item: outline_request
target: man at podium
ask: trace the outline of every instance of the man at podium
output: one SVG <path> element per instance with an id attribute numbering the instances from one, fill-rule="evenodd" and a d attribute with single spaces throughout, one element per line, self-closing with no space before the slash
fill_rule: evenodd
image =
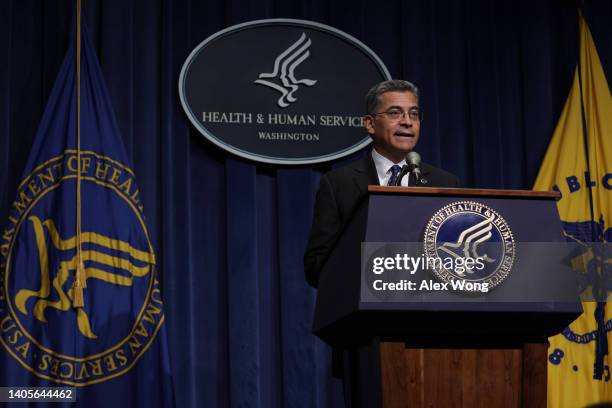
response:
<path id="1" fill-rule="evenodd" d="M 321 269 L 360 200 L 366 194 L 368 185 L 388 185 L 442 187 L 459 187 L 459 182 L 456 176 L 425 163 L 420 163 L 420 158 L 414 149 L 419 139 L 422 118 L 417 87 L 406 80 L 387 80 L 379 83 L 371 88 L 366 95 L 366 112 L 364 120 L 366 130 L 373 140 L 373 147 L 370 153 L 363 159 L 332 171 L 322 176 L 316 199 L 313 222 L 304 260 L 304 266 L 307 283 L 317 288 Z"/>
<path id="2" fill-rule="evenodd" d="M 312 287 L 317 287 L 321 270 L 344 228 L 350 219 L 358 204 L 367 192 L 368 185 L 459 187 L 459 182 L 456 176 L 420 161 L 420 157 L 414 150 L 419 139 L 422 118 L 417 87 L 406 80 L 390 80 L 381 82 L 371 88 L 366 95 L 366 112 L 364 120 L 366 130 L 373 140 L 373 148 L 365 158 L 325 174 L 321 179 L 315 205 L 313 222 L 304 260 L 306 280 Z M 343 378 L 346 407 L 365 406 L 375 406 L 380 399 L 380 379 L 371 382 L 371 374 L 380 372 L 379 348 L 377 342 L 351 351 L 334 350 L 332 363 L 335 376 Z"/>

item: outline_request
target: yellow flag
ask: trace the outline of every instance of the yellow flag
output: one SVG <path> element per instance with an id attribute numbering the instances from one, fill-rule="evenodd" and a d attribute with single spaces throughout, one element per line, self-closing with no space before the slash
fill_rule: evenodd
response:
<path id="1" fill-rule="evenodd" d="M 611 242 L 612 238 L 611 224 L 612 220 L 612 97 L 588 26 L 581 16 L 580 21 L 580 69 L 576 69 L 572 87 L 534 186 L 534 190 L 555 190 L 561 192 L 562 198 L 557 204 L 567 239 L 580 242 L 601 241 Z M 606 303 L 583 302 L 584 313 L 561 334 L 551 338 L 548 353 L 548 407 L 583 407 L 597 402 L 612 401 L 608 348 L 612 343 L 610 332 L 612 325 L 612 305 Z M 603 267 L 610 269 L 610 264 L 604 262 Z M 594 257 L 588 262 L 598 262 Z M 597 319 L 595 311 L 602 314 Z M 586 137 L 582 128 L 586 128 Z M 584 282 L 590 282 L 588 276 Z"/>

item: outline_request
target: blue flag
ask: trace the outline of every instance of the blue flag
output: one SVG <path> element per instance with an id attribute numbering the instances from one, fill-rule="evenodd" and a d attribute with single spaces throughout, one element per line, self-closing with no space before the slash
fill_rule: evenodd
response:
<path id="1" fill-rule="evenodd" d="M 164 315 L 154 251 L 146 225 L 141 196 L 122 141 L 94 49 L 84 28 L 81 70 L 80 150 L 77 151 L 77 100 L 75 44 L 74 38 L 64 60 L 43 116 L 21 181 L 0 241 L 0 386 L 62 387 L 75 387 L 79 407 L 166 407 L 174 405 L 170 365 L 164 323 Z M 82 267 L 78 275 L 79 253 Z M 80 224 L 76 219 L 80 207 Z"/>

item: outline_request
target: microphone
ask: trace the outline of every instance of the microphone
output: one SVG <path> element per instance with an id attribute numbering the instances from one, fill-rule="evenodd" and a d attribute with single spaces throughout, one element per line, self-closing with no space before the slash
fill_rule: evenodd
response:
<path id="1" fill-rule="evenodd" d="M 417 185 L 421 184 L 421 174 L 420 170 L 421 158 L 419 154 L 416 151 L 412 151 L 407 154 L 406 161 L 408 164 L 408 170 L 414 174 L 416 181 Z"/>

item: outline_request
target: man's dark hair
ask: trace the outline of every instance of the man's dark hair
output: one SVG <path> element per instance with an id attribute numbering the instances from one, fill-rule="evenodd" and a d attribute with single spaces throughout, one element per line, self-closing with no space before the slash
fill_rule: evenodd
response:
<path id="1" fill-rule="evenodd" d="M 372 87 L 368 92 L 365 99 L 366 103 L 366 114 L 371 115 L 377 112 L 378 107 L 380 103 L 380 96 L 385 93 L 393 91 L 398 92 L 411 92 L 418 98 L 418 89 L 415 85 L 408 81 L 402 80 L 388 80 L 379 83 Z"/>

